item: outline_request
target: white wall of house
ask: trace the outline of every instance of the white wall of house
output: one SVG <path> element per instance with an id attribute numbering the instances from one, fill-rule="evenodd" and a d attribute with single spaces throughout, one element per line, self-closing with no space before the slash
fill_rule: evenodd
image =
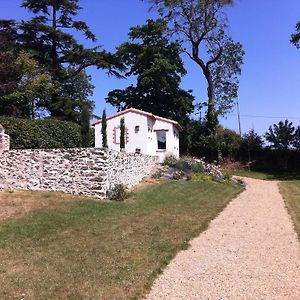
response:
<path id="1" fill-rule="evenodd" d="M 179 158 L 179 129 L 172 123 L 149 116 L 138 113 L 136 112 L 130 111 L 123 114 L 107 120 L 107 132 L 108 148 L 114 150 L 120 151 L 120 136 L 119 138 L 120 130 L 120 121 L 123 116 L 125 123 L 126 131 L 125 138 L 125 152 L 138 152 L 149 155 L 158 156 L 160 161 L 163 161 L 166 156 L 173 155 Z M 102 147 L 102 135 L 101 133 L 102 123 L 95 124 L 95 147 L 100 148 Z M 166 149 L 159 149 L 157 140 L 158 136 L 163 137 L 165 136 L 166 143 L 160 143 L 160 147 Z"/>

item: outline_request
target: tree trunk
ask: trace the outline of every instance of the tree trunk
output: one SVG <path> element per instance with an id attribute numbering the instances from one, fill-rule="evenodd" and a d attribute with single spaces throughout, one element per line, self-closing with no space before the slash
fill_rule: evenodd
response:
<path id="1" fill-rule="evenodd" d="M 51 70 L 52 68 L 51 74 L 53 79 L 58 81 L 59 73 L 58 75 L 59 70 L 58 72 L 59 65 L 58 67 L 57 46 L 56 32 L 57 28 L 57 8 L 55 4 L 53 4 L 52 7 L 52 24 L 53 32 L 52 41 L 51 58 L 52 60 L 51 65 L 52 63 Z M 60 117 L 62 116 L 61 110 L 58 104 L 56 103 L 60 100 L 58 100 L 58 94 L 54 92 L 51 96 L 50 104 L 48 108 L 51 114 L 51 116 Z"/>
<path id="2" fill-rule="evenodd" d="M 206 65 L 204 61 L 199 57 L 199 50 L 197 45 L 194 45 L 193 48 L 193 52 L 192 56 L 190 56 L 200 67 L 201 68 L 207 82 L 207 94 L 208 98 L 207 100 L 208 110 L 208 114 L 213 114 L 215 110 L 214 103 L 214 86 L 212 76 L 208 65 Z"/>

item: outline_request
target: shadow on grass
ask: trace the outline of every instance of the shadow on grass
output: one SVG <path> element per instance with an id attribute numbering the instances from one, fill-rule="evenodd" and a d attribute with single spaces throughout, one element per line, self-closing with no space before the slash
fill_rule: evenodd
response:
<path id="1" fill-rule="evenodd" d="M 300 171 L 281 171 L 261 170 L 257 171 L 251 170 L 241 169 L 239 170 L 223 170 L 223 172 L 232 175 L 254 178 L 256 179 L 269 180 L 289 181 L 294 180 L 300 180 Z"/>

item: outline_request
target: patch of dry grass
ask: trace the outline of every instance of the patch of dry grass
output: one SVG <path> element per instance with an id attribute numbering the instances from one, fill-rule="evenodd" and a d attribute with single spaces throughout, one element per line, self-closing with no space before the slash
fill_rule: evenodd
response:
<path id="1" fill-rule="evenodd" d="M 17 191 L 8 190 L 0 192 L 0 220 L 11 218 L 21 217 L 34 210 L 47 207 L 51 207 L 56 205 L 62 201 L 66 201 L 72 199 L 72 196 L 61 193 L 32 192 L 26 191 Z"/>
<path id="2" fill-rule="evenodd" d="M 279 185 L 280 191 L 283 196 L 284 197 L 287 208 L 291 216 L 294 223 L 295 229 L 298 235 L 298 236 L 300 240 L 300 180 L 294 180 L 296 181 L 280 182 Z"/>
<path id="3" fill-rule="evenodd" d="M 212 182 L 168 182 L 163 184 L 151 185 L 141 190 L 134 191 L 132 198 L 123 203 L 94 201 L 73 197 L 59 201 L 53 205 L 34 210 L 16 219 L 8 219 L 0 222 L 0 299 L 19 299 L 23 296 L 27 299 L 138 299 L 149 289 L 155 277 L 180 250 L 186 248 L 190 239 L 196 236 L 207 227 L 209 221 L 215 217 L 242 189 L 231 185 Z M 40 200 L 55 201 L 55 194 L 23 192 L 24 199 L 30 199 L 36 195 Z"/>

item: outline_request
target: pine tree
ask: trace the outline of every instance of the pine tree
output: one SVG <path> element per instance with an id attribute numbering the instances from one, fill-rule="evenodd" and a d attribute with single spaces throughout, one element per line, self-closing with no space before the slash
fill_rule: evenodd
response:
<path id="1" fill-rule="evenodd" d="M 124 118 L 121 118 L 120 123 L 120 149 L 121 151 L 125 149 L 125 122 Z"/>
<path id="2" fill-rule="evenodd" d="M 101 130 L 102 136 L 102 147 L 104 148 L 108 148 L 107 139 L 107 124 L 106 111 L 104 108 L 102 116 L 102 126 Z"/>
<path id="3" fill-rule="evenodd" d="M 53 80 L 59 83 L 59 90 L 51 95 L 50 99 L 45 104 L 46 108 L 52 116 L 67 120 L 79 122 L 80 114 L 76 113 L 81 111 L 84 105 L 88 105 L 90 110 L 93 108 L 94 103 L 87 99 L 92 93 L 93 86 L 90 83 L 90 78 L 85 74 L 85 69 L 91 66 L 108 70 L 109 73 L 116 74 L 116 69 L 117 61 L 114 55 L 96 47 L 92 48 L 86 48 L 74 38 L 69 29 L 75 30 L 80 33 L 88 40 L 95 42 L 96 38 L 85 22 L 74 20 L 81 8 L 78 4 L 80 0 L 23 0 L 22 6 L 35 15 L 31 20 L 20 22 L 18 30 L 18 43 L 25 51 L 32 51 L 35 55 L 35 59 L 49 71 Z M 67 92 L 67 87 L 71 87 L 71 93 Z M 80 82 L 79 86 L 76 82 Z"/>

